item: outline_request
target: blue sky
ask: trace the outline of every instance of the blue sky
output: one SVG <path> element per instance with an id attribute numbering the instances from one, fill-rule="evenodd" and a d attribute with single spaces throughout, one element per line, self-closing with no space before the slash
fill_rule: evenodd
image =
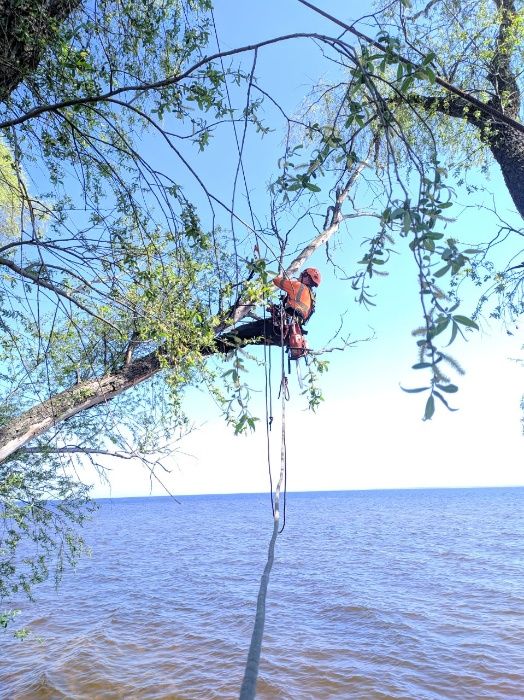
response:
<path id="1" fill-rule="evenodd" d="M 460 410 L 452 414 L 440 407 L 432 421 L 422 422 L 424 399 L 402 392 L 399 385 L 414 386 L 421 380 L 409 367 L 418 360 L 411 331 L 421 323 L 416 286 L 416 270 L 405 255 L 392 259 L 389 277 L 379 280 L 375 289 L 377 306 L 371 312 L 354 304 L 350 286 L 339 281 L 326 263 L 324 251 L 318 251 L 310 262 L 322 270 L 325 280 L 318 293 L 317 313 L 310 323 L 308 341 L 313 348 L 324 347 L 338 323 L 339 314 L 346 313 L 346 328 L 353 340 L 375 337 L 346 351 L 329 353 L 330 369 L 322 384 L 325 401 L 316 415 L 307 412 L 295 375 L 290 377 L 291 399 L 287 404 L 289 490 L 466 486 L 524 485 L 520 400 L 524 390 L 523 367 L 513 360 L 522 356 L 523 332 L 512 323 L 506 330 L 487 318 L 480 319 L 481 333 L 467 333 L 467 342 L 457 341 L 450 350 L 468 372 L 457 381 L 461 389 L 450 402 Z M 267 491 L 268 485 L 262 370 L 253 366 L 249 379 L 255 393 L 254 412 L 262 419 L 256 434 L 234 438 L 205 393 L 191 390 L 185 405 L 197 429 L 180 446 L 181 452 L 169 463 L 172 473 L 161 477 L 173 494 Z M 330 25 L 295 2 L 250 2 L 216 1 L 215 17 L 222 50 L 288 32 L 333 30 Z M 291 111 L 301 102 L 309 87 L 322 79 L 328 64 L 319 60 L 317 50 L 302 41 L 261 51 L 256 68 L 261 80 Z M 274 173 L 282 145 L 282 135 L 277 130 L 260 143 L 251 136 L 246 148 L 246 174 L 251 198 L 260 217 L 267 216 L 266 184 Z M 490 199 L 485 192 L 473 197 L 460 193 L 453 215 L 461 214 L 456 223 L 449 224 L 448 232 L 465 241 L 491 238 L 498 222 L 477 206 Z M 235 146 L 232 131 L 201 156 L 198 165 L 226 202 L 234 171 Z M 141 467 L 112 463 L 111 486 L 96 483 L 94 496 L 145 495 L 151 491 L 148 475 Z M 359 243 L 363 228 L 371 225 L 359 219 L 342 226 L 331 247 L 350 272 L 360 256 Z M 488 177 L 473 176 L 494 195 L 499 212 L 512 217 L 513 207 L 495 166 Z M 271 436 L 272 463 L 275 474 L 279 471 L 278 369 L 273 370 L 275 424 Z M 323 1 L 323 8 L 343 18 L 348 3 Z M 462 311 L 467 314 L 475 307 L 473 288 Z M 311 231 L 304 222 L 297 235 L 306 241 Z M 239 189 L 237 200 L 247 219 L 244 193 Z M 273 367 L 278 368 L 278 350 L 274 350 Z M 152 492 L 161 495 L 162 489 L 155 485 Z M 251 58 L 246 58 L 245 69 L 251 68 Z"/>

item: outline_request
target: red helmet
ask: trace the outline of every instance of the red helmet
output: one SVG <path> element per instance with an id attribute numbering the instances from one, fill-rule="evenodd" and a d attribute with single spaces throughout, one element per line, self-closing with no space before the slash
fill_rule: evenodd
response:
<path id="1" fill-rule="evenodd" d="M 319 271 L 315 268 L 306 268 L 302 273 L 302 275 L 308 274 L 314 286 L 318 286 L 321 282 L 321 276 Z"/>

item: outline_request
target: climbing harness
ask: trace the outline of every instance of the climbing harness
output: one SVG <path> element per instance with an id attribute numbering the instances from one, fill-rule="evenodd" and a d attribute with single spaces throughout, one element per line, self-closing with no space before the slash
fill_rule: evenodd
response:
<path id="1" fill-rule="evenodd" d="M 290 321 L 288 326 L 287 341 L 287 345 L 288 355 L 290 360 L 297 360 L 306 355 L 308 350 L 307 342 L 304 336 L 304 332 L 295 316 Z"/>
<path id="2" fill-rule="evenodd" d="M 292 371 L 291 362 L 295 362 L 297 377 L 300 388 L 304 389 L 301 370 L 299 361 L 304 358 L 307 364 L 310 351 L 305 335 L 307 335 L 307 331 L 303 329 L 303 325 L 311 316 L 311 312 L 306 321 L 302 319 L 295 313 L 291 313 L 285 307 L 283 301 L 279 304 L 275 304 L 270 307 L 271 315 L 271 319 L 274 327 L 280 329 L 281 335 L 281 344 L 287 353 L 288 361 L 288 376 Z M 314 298 L 312 294 L 312 309 L 314 309 Z"/>

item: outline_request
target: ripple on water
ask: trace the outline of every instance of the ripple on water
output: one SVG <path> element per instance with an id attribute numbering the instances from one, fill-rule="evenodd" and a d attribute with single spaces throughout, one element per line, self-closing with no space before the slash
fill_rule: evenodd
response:
<path id="1" fill-rule="evenodd" d="M 379 700 L 516 700 L 524 696 L 524 490 L 388 492 L 288 495 L 287 526 L 277 545 L 277 555 L 269 587 L 258 696 L 262 700 Z M 238 696 L 253 625 L 257 594 L 271 530 L 266 499 L 258 496 L 185 499 L 180 509 L 165 499 L 117 501 L 110 507 L 103 505 L 89 534 L 94 559 L 83 561 L 75 575 L 68 575 L 58 596 L 51 586 L 40 588 L 38 603 L 28 607 L 23 623 L 33 627 L 35 638 L 20 642 L 6 638 L 0 661 L 0 700 L 228 700 Z"/>

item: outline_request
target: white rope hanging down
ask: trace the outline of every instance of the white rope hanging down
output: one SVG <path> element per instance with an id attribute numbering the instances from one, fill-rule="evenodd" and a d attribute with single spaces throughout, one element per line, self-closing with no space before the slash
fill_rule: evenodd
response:
<path id="1" fill-rule="evenodd" d="M 285 418 L 285 410 L 286 394 L 285 387 L 281 387 L 282 403 L 282 432 L 281 455 L 281 469 L 278 483 L 275 490 L 273 531 L 269 545 L 267 561 L 261 579 L 257 601 L 256 616 L 240 694 L 240 700 L 253 700 L 256 695 L 256 688 L 260 659 L 265 619 L 265 605 L 270 573 L 273 565 L 276 539 L 279 533 L 280 513 L 280 492 L 285 479 L 286 463 Z M 283 382 L 287 381 L 283 374 Z"/>

